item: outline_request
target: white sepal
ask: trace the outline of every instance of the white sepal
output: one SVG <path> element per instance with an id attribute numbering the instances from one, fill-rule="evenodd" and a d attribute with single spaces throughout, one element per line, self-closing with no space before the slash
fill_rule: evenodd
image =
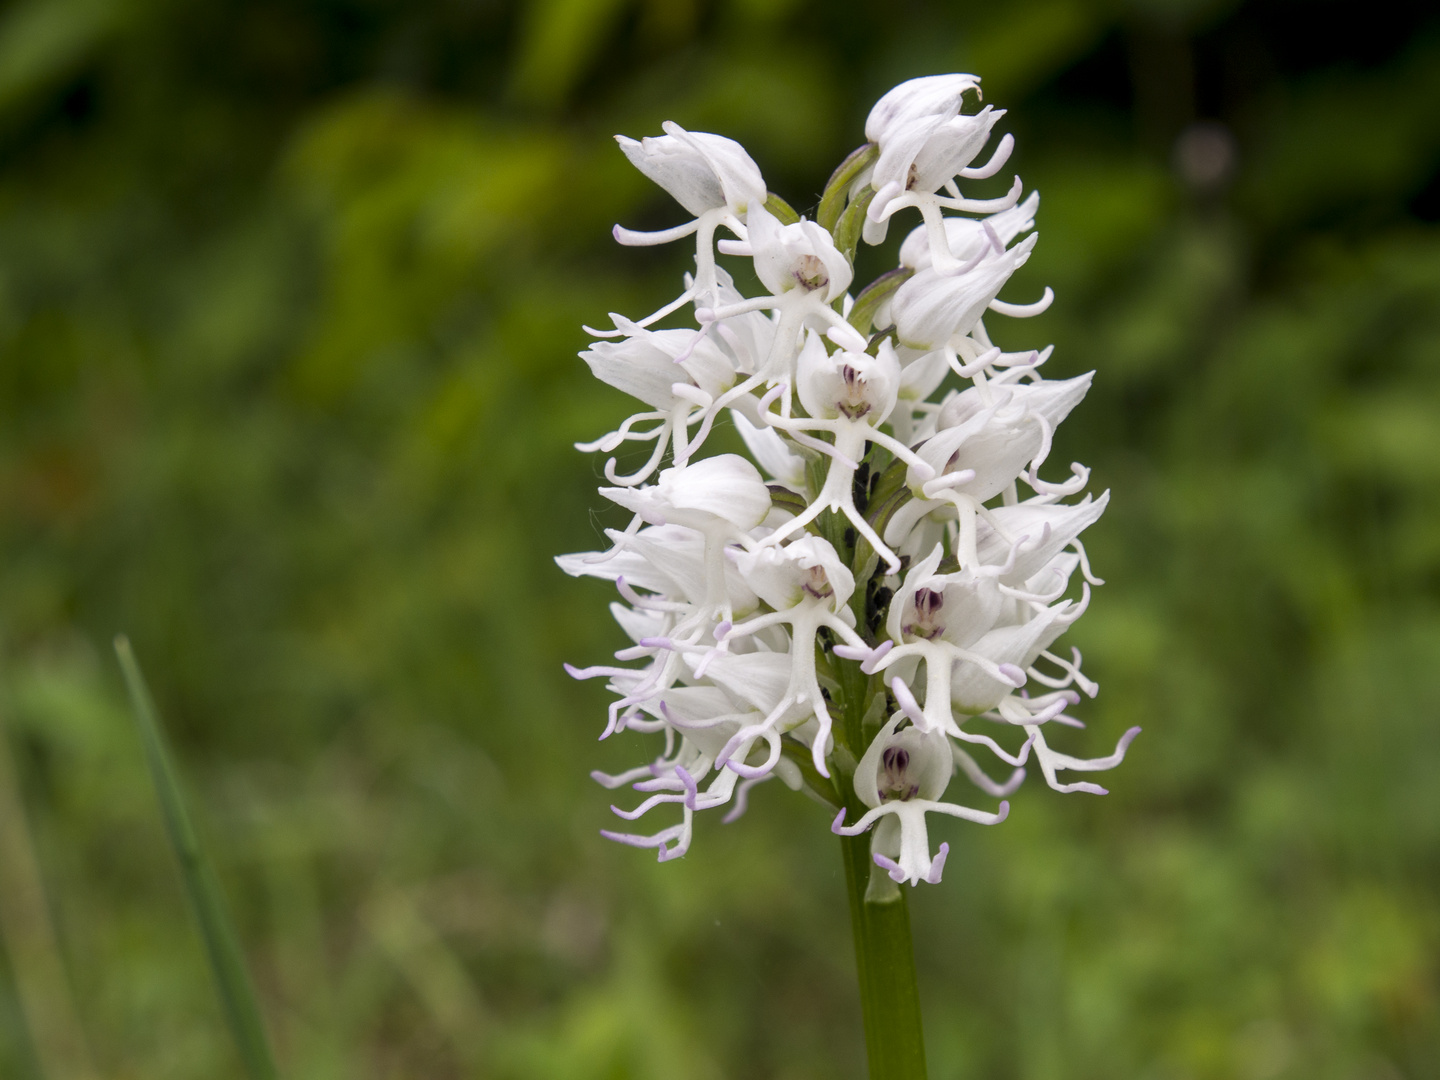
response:
<path id="1" fill-rule="evenodd" d="M 617 318 L 633 335 L 617 341 L 598 340 L 580 355 L 598 379 L 657 409 L 669 411 L 679 400 L 672 389 L 676 383 L 690 383 L 713 398 L 735 383 L 735 363 L 712 341 L 703 338 L 698 343 L 694 332 L 680 329 L 649 331 Z M 683 355 L 684 359 L 677 363 L 675 358 Z"/>
<path id="2" fill-rule="evenodd" d="M 900 343 L 926 350 L 943 346 L 953 338 L 969 333 L 1014 273 L 1028 258 L 1039 236 L 1033 233 L 1009 249 L 998 253 L 991 251 L 966 273 L 950 276 L 941 275 L 932 266 L 922 269 L 900 286 L 891 302 L 891 311 Z"/>
<path id="3" fill-rule="evenodd" d="M 738 142 L 718 135 L 704 132 L 689 132 L 670 121 L 662 125 L 667 134 L 660 137 L 646 137 L 638 141 L 619 134 L 615 137 L 623 152 L 638 169 L 670 194 L 689 212 L 698 216 L 710 210 L 727 207 L 738 216 L 743 216 L 749 207 L 766 201 L 766 187 L 758 166 Z"/>
<path id="4" fill-rule="evenodd" d="M 793 451 L 776 429 L 769 427 L 757 427 L 738 410 L 731 409 L 731 416 L 736 428 L 747 448 L 758 464 L 778 482 L 796 491 L 803 491 L 805 486 L 805 460 Z"/>
<path id="5" fill-rule="evenodd" d="M 600 488 L 600 493 L 637 514 L 644 520 L 654 525 L 677 524 L 704 530 L 723 520 L 738 530 L 747 532 L 760 524 L 770 510 L 770 494 L 760 473 L 748 459 L 732 454 L 724 454 L 692 463 L 683 468 L 669 468 L 662 471 L 657 484 L 639 488 Z"/>
<path id="6" fill-rule="evenodd" d="M 921 117 L 936 115 L 946 117 L 958 114 L 964 94 L 979 87 L 980 78 L 962 72 L 911 79 L 894 87 L 879 99 L 868 114 L 864 130 L 867 140 L 883 145 L 894 133 L 896 126 Z"/>

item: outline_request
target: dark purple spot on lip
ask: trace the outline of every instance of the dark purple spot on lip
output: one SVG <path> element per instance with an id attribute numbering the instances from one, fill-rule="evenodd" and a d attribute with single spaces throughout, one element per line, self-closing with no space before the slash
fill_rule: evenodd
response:
<path id="1" fill-rule="evenodd" d="M 838 412 L 853 420 L 859 419 L 871 411 L 873 405 L 866 397 L 867 385 L 863 374 L 850 364 L 843 364 L 840 369 L 839 373 L 844 383 L 844 398 L 836 403 Z"/>
<path id="2" fill-rule="evenodd" d="M 912 799 L 918 792 L 918 785 L 907 774 L 910 761 L 910 753 L 902 746 L 889 746 L 882 753 L 882 762 L 884 774 L 884 782 L 880 785 L 882 802 L 897 798 L 901 801 Z"/>
<path id="3" fill-rule="evenodd" d="M 813 566 L 808 569 L 805 582 L 802 587 L 804 591 L 814 598 L 823 599 L 833 595 L 833 589 L 823 568 L 819 566 Z"/>
<path id="4" fill-rule="evenodd" d="M 911 601 L 914 609 L 914 619 L 901 627 L 903 632 L 923 639 L 932 640 L 944 632 L 944 625 L 939 619 L 939 615 L 944 605 L 944 591 L 927 588 L 919 588 Z"/>

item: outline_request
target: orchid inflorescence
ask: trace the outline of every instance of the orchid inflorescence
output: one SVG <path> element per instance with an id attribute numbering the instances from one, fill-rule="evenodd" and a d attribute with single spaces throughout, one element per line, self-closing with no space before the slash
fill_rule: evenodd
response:
<path id="1" fill-rule="evenodd" d="M 1090 781 L 1061 782 L 1058 775 L 1117 766 L 1138 729 L 1128 730 L 1110 756 L 1083 760 L 1050 747 L 1051 725 L 1084 726 L 1066 710 L 1097 691 L 1074 649 L 1068 659 L 1050 648 L 1087 608 L 1096 579 L 1078 536 L 1104 512 L 1109 493 L 1064 503 L 1087 487 L 1088 471 L 1076 463 L 1062 482 L 1041 477 L 1056 428 L 1086 394 L 1092 374 L 1056 381 L 1039 374 L 1052 350 L 1007 352 L 993 344 L 982 319 L 990 312 L 1020 319 L 1046 310 L 1053 293 L 1027 305 L 999 301 L 999 291 L 1033 251 L 1038 193 L 1023 199 L 1019 177 L 1003 198 L 968 199 L 959 184 L 997 175 L 1014 147 L 1008 134 L 975 166 L 1003 110 L 961 111 L 980 80 L 956 73 L 910 80 L 882 96 L 867 118 L 865 143 L 837 168 L 811 221 L 768 192 L 757 165 L 736 141 L 666 123 L 663 137 L 617 140 L 627 157 L 695 217 L 689 223 L 654 234 L 614 229 L 622 245 L 653 245 L 695 236 L 695 268 L 678 299 L 637 322 L 618 315 L 582 356 L 596 377 L 640 400 L 646 408 L 582 450 L 611 454 L 632 443 L 652 443 L 643 466 L 625 476 L 610 456 L 601 493 L 634 515 L 605 552 L 560 556 L 564 571 L 615 582 L 614 616 L 634 644 L 615 654 L 620 664 L 567 670 L 577 678 L 604 677 L 615 696 L 602 738 L 628 731 L 663 735 L 663 754 L 621 775 L 592 774 L 609 789 L 631 784 L 645 799 L 616 813 L 629 821 L 673 805 L 681 820 L 652 834 L 604 833 L 670 860 L 689 850 L 695 812 L 728 805 L 727 822 L 744 813 L 749 788 L 775 777 L 833 807 L 835 832 L 853 836 L 873 826 L 871 895 L 903 882 L 939 881 L 948 845 L 931 854 L 925 816 L 935 812 L 989 825 L 1005 820 L 1008 801 L 993 812 L 943 800 L 956 769 L 986 796 L 1002 800 L 1018 788 L 1032 755 L 1053 790 L 1104 793 Z M 900 266 L 851 294 L 856 247 L 883 242 L 892 216 L 913 207 L 922 220 L 900 247 Z M 743 297 L 715 252 L 749 259 L 766 295 Z M 697 456 L 718 423 L 728 419 L 750 453 Z M 997 782 L 971 756 L 981 746 L 1012 770 Z M 697 326 L 659 329 L 661 322 L 688 308 Z"/>

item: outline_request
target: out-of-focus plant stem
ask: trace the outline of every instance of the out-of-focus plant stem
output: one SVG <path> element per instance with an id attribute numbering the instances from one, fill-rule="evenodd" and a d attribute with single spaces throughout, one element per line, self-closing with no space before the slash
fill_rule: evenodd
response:
<path id="1" fill-rule="evenodd" d="M 15 769 L 5 731 L 0 726 L 0 929 L 36 1057 L 43 1075 L 51 1080 L 90 1080 L 95 1076 L 82 1029 L 74 1008 L 56 934 L 52 924 Z"/>
<path id="2" fill-rule="evenodd" d="M 261 1014 L 233 925 L 226 908 L 220 884 L 194 830 L 152 699 L 127 638 L 122 635 L 115 639 L 115 649 L 128 687 L 146 757 L 169 836 L 181 868 L 182 876 L 201 934 L 212 971 L 238 1050 L 251 1080 L 278 1080 L 278 1072 L 266 1035 Z"/>

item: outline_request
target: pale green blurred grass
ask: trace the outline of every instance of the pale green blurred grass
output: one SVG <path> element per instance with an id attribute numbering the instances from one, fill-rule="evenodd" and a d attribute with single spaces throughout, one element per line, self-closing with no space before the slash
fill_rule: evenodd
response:
<path id="1" fill-rule="evenodd" d="M 868 101 L 899 78 L 956 67 L 978 71 L 1022 142 L 1015 167 L 1043 193 L 1039 248 L 1012 293 L 1058 290 L 1052 313 L 996 332 L 1015 345 L 1057 342 L 1054 373 L 1099 372 L 1056 450 L 1088 462 L 1115 500 L 1088 544 L 1106 586 L 1074 633 L 1103 689 L 1075 746 L 1100 747 L 1133 722 L 1147 728 L 1102 801 L 1024 789 L 1003 829 L 942 829 L 953 850 L 945 884 L 913 894 L 933 1077 L 1422 1079 L 1438 1071 L 1440 667 L 1440 242 L 1433 222 L 1440 125 L 1432 108 L 1440 42 L 1412 11 L 1382 9 L 1327 58 L 1282 50 L 1291 4 L 1129 8 L 1056 0 L 982 12 L 743 2 L 707 5 L 560 0 L 526 6 L 180 5 L 32 0 L 0 15 L 0 700 L 79 1025 L 101 1076 L 154 1079 L 239 1076 L 106 644 L 129 632 L 157 693 L 239 924 L 287 1077 L 860 1077 L 863 1058 L 839 858 L 818 808 L 766 787 L 741 824 L 702 823 L 691 855 L 665 867 L 600 840 L 610 798 L 585 776 L 640 759 L 642 745 L 597 745 L 604 695 L 562 677 L 560 661 L 598 662 L 616 642 L 603 587 L 562 578 L 549 557 L 598 543 L 596 466 L 569 446 L 609 428 L 627 407 L 577 362 L 581 323 L 650 309 L 674 292 L 684 253 L 611 250 L 608 228 L 679 220 L 609 144 L 610 133 L 652 134 L 667 117 L 741 137 L 778 191 L 803 210 L 858 135 Z M 1185 41 L 1212 83 L 1234 39 L 1242 70 L 1219 98 L 1240 142 L 1240 171 L 1228 192 L 1196 196 L 1171 173 L 1168 147 L 1132 119 L 1127 54 Z M 8 943 L 0 996 L 0 1076 L 40 1076 L 14 987 L 25 950 Z"/>

